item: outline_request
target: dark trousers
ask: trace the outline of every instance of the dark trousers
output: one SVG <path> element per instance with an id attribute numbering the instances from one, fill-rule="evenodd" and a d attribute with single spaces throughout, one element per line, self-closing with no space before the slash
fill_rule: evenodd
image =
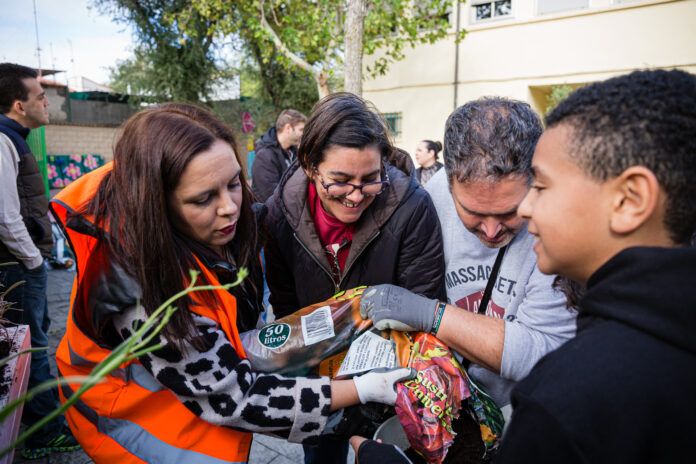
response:
<path id="1" fill-rule="evenodd" d="M 12 309 L 5 314 L 5 318 L 15 323 L 29 325 L 31 333 L 31 344 L 33 348 L 48 346 L 48 331 L 50 323 L 48 312 L 46 289 L 47 285 L 47 263 L 46 261 L 36 269 L 28 270 L 22 265 L 0 266 L 0 283 L 3 289 L 8 288 L 15 283 L 21 281 L 25 281 L 5 296 L 6 301 L 13 302 Z M 57 389 L 53 388 L 37 395 L 30 401 L 24 405 L 22 420 L 26 425 L 32 425 L 59 406 Z M 54 378 L 51 374 L 47 351 L 43 350 L 38 352 L 32 353 L 28 389 L 44 382 Z M 63 416 L 59 416 L 44 427 L 37 435 L 44 437 L 51 437 L 58 433 L 65 423 Z"/>
<path id="2" fill-rule="evenodd" d="M 305 464 L 344 464 L 347 462 L 348 448 L 348 440 L 345 438 L 338 438 L 326 436 L 320 438 L 320 443 L 316 446 L 303 445 L 304 453 L 304 460 Z"/>

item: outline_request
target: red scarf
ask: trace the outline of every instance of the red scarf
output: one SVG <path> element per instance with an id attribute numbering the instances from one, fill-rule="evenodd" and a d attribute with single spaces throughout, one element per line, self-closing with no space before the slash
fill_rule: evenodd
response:
<path id="1" fill-rule="evenodd" d="M 324 210 L 314 182 L 310 182 L 308 188 L 308 198 L 310 210 L 320 241 L 325 250 L 335 278 L 339 281 L 344 268 L 349 253 L 354 231 L 354 224 L 345 224 Z"/>

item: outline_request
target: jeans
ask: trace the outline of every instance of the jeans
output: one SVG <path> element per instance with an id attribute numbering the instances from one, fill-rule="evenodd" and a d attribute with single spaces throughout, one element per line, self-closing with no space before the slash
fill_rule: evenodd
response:
<path id="1" fill-rule="evenodd" d="M 29 325 L 31 333 L 31 344 L 33 348 L 48 346 L 48 331 L 50 323 L 46 294 L 47 284 L 47 262 L 45 261 L 38 268 L 30 270 L 21 265 L 0 266 L 0 283 L 4 289 L 19 281 L 26 281 L 5 296 L 6 300 L 13 303 L 12 308 L 5 314 L 5 318 L 15 323 Z M 53 388 L 37 395 L 29 402 L 24 405 L 22 420 L 29 427 L 59 406 L 57 389 Z M 38 352 L 32 353 L 28 389 L 54 378 L 51 374 L 47 351 L 43 350 Z M 59 416 L 41 429 L 37 434 L 46 437 L 51 437 L 58 433 L 65 424 L 64 418 Z"/>
<path id="2" fill-rule="evenodd" d="M 335 464 L 337 463 L 346 464 L 348 453 L 348 439 L 328 436 L 324 436 L 319 438 L 319 445 L 315 446 L 303 445 L 304 453 L 304 464 Z"/>

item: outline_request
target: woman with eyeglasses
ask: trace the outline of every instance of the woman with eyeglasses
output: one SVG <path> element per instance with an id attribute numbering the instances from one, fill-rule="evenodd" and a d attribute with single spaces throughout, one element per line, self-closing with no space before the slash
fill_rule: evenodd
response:
<path id="1" fill-rule="evenodd" d="M 411 172 L 402 172 L 389 159 L 403 155 L 390 142 L 386 125 L 378 113 L 361 98 L 349 93 L 337 93 L 326 97 L 316 104 L 306 125 L 298 150 L 298 162 L 287 170 L 274 194 L 268 201 L 266 257 L 266 273 L 271 294 L 270 299 L 276 318 L 288 315 L 300 308 L 327 298 L 340 291 L 358 286 L 390 283 L 403 286 L 419 294 L 445 297 L 443 248 L 440 228 L 434 206 Z M 319 449 L 305 449 L 305 462 L 344 462 L 348 441 L 324 443 Z"/>

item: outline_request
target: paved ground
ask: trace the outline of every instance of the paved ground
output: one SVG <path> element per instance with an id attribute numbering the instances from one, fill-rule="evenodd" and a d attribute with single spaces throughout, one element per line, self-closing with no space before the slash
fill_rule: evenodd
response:
<path id="1" fill-rule="evenodd" d="M 54 354 L 56 347 L 64 332 L 68 308 L 68 304 L 74 272 L 67 270 L 50 270 L 48 277 L 48 301 L 52 324 L 49 334 L 49 357 L 52 361 L 52 368 L 55 372 Z M 303 451 L 300 445 L 288 443 L 283 440 L 255 434 L 249 461 L 252 464 L 297 464 L 303 462 Z M 86 454 L 80 451 L 80 452 L 56 454 L 44 459 L 32 461 L 23 460 L 17 452 L 13 463 L 58 464 L 84 464 L 92 462 Z M 347 462 L 353 462 L 354 458 L 351 450 Z"/>

